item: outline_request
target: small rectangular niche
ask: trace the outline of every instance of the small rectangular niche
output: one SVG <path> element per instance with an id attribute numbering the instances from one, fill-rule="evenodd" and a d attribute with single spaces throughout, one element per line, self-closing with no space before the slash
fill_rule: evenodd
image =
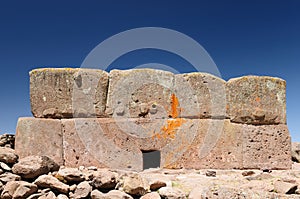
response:
<path id="1" fill-rule="evenodd" d="M 144 171 L 145 169 L 154 168 L 158 168 L 160 167 L 160 163 L 161 155 L 159 150 L 152 150 L 148 151 L 142 151 L 143 157 L 143 167 Z"/>

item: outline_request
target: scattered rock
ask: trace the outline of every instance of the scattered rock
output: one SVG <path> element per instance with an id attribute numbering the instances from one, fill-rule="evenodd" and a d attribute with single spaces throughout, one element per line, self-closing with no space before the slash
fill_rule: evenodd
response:
<path id="1" fill-rule="evenodd" d="M 39 176 L 34 182 L 39 188 L 50 188 L 59 191 L 59 192 L 67 194 L 69 190 L 69 186 L 63 183 L 56 178 L 52 176 L 48 175 L 41 175 L 43 176 Z"/>
<path id="2" fill-rule="evenodd" d="M 255 172 L 253 171 L 246 171 L 242 172 L 242 175 L 245 176 L 250 176 L 255 174 Z"/>
<path id="3" fill-rule="evenodd" d="M 7 171 L 11 171 L 11 169 L 8 165 L 3 162 L 0 162 L 0 166 L 3 170 Z"/>
<path id="4" fill-rule="evenodd" d="M 132 174 L 128 176 L 126 176 L 124 177 L 123 186 L 123 191 L 129 194 L 134 195 L 140 196 L 144 195 L 150 190 L 150 186 L 146 179 L 145 179 L 138 174 Z"/>
<path id="5" fill-rule="evenodd" d="M 94 177 L 92 183 L 93 187 L 95 187 L 97 189 L 110 189 L 115 188 L 119 180 L 119 175 L 117 173 L 106 170 L 107 171 L 98 171 L 94 173 Z"/>
<path id="6" fill-rule="evenodd" d="M 17 181 L 21 180 L 21 177 L 18 175 L 7 172 L 0 175 L 0 181 L 4 183 L 4 184 L 10 181 Z"/>
<path id="7" fill-rule="evenodd" d="M 276 181 L 274 184 L 274 191 L 278 193 L 289 194 L 295 194 L 296 191 L 298 187 L 297 184 L 291 183 L 280 181 Z"/>
<path id="8" fill-rule="evenodd" d="M 186 199 L 186 196 L 184 192 L 179 189 L 175 188 L 167 187 L 163 187 L 159 189 L 158 192 L 159 193 L 161 197 L 168 199 Z"/>
<path id="9" fill-rule="evenodd" d="M 6 147 L 14 149 L 14 147 L 15 135 L 11 134 L 2 134 L 4 135 L 0 135 L 0 147 Z"/>
<path id="10" fill-rule="evenodd" d="M 150 185 L 150 189 L 151 191 L 155 191 L 161 188 L 161 187 L 165 187 L 166 186 L 166 182 L 160 181 L 161 180 L 157 180 L 153 181 L 149 183 Z"/>
<path id="11" fill-rule="evenodd" d="M 68 199 L 68 196 L 67 196 L 63 194 L 59 194 L 57 197 L 57 199 Z"/>
<path id="12" fill-rule="evenodd" d="M 160 195 L 156 192 L 150 192 L 152 193 L 148 193 L 141 197 L 140 199 L 161 199 Z"/>
<path id="13" fill-rule="evenodd" d="M 113 198 L 120 199 L 133 199 L 133 197 L 119 190 L 112 190 L 110 191 L 106 194 L 105 195 L 104 199 L 115 199 Z"/>
<path id="14" fill-rule="evenodd" d="M 86 181 L 79 183 L 77 187 L 73 196 L 73 197 L 77 199 L 82 198 L 88 197 L 88 196 L 92 190 L 92 188 L 88 182 Z"/>
<path id="15" fill-rule="evenodd" d="M 0 147 L 0 162 L 3 162 L 7 164 L 13 164 L 17 162 L 18 158 L 18 157 L 15 152 L 14 149 L 13 149 L 6 147 Z"/>
<path id="16" fill-rule="evenodd" d="M 82 182 L 85 178 L 83 172 L 76 168 L 64 168 L 59 170 L 56 176 L 61 180 L 65 180 L 70 183 L 78 182 Z"/>
<path id="17" fill-rule="evenodd" d="M 47 193 L 38 198 L 39 199 L 57 199 L 55 195 L 52 191 L 51 191 Z"/>
<path id="18" fill-rule="evenodd" d="M 206 171 L 205 175 L 209 177 L 216 177 L 216 171 L 215 171 L 210 170 Z"/>
<path id="19" fill-rule="evenodd" d="M 5 186 L 3 191 L 1 195 L 1 199 L 21 198 L 25 198 L 38 191 L 38 187 L 34 184 L 23 181 L 9 181 Z"/>
<path id="20" fill-rule="evenodd" d="M 20 175 L 23 178 L 28 179 L 32 179 L 44 174 L 46 174 L 51 171 L 55 171 L 59 169 L 59 165 L 53 161 L 53 160 L 46 156 L 29 156 L 19 160 L 19 162 L 15 164 L 12 168 L 13 173 Z"/>
<path id="21" fill-rule="evenodd" d="M 104 199 L 105 197 L 105 195 L 101 192 L 98 190 L 96 189 L 92 191 L 91 194 L 91 198 L 94 199 Z"/>

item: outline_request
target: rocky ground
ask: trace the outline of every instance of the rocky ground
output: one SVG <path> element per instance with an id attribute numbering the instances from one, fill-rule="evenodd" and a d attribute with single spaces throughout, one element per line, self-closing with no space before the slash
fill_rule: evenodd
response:
<path id="1" fill-rule="evenodd" d="M 6 199 L 14 198 L 47 199 L 82 198 L 105 199 L 130 199 L 134 198 L 151 199 L 161 198 L 172 199 L 180 199 L 187 198 L 191 199 L 220 198 L 300 198 L 300 164 L 295 162 L 292 170 L 193 170 L 188 170 L 182 169 L 178 170 L 162 169 L 149 169 L 138 173 L 130 171 L 106 169 L 93 167 L 88 167 L 70 168 L 60 167 L 52 160 L 45 156 L 30 156 L 26 158 L 19 159 L 13 148 L 13 135 L 2 135 L 0 138 L 0 190 L 1 198 Z M 297 156 L 293 157 L 297 161 Z M 297 155 L 297 149 L 294 153 Z"/>

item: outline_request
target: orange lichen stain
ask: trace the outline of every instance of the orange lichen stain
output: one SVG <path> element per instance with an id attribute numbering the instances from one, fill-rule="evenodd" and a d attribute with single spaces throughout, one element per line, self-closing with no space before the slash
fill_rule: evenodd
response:
<path id="1" fill-rule="evenodd" d="M 171 109 L 169 115 L 173 118 L 177 118 L 179 114 L 178 115 L 179 103 L 178 99 L 174 93 L 171 95 Z"/>
<path id="2" fill-rule="evenodd" d="M 260 102 L 261 98 L 260 100 L 260 97 L 256 97 L 255 101 L 258 102 Z"/>
<path id="3" fill-rule="evenodd" d="M 161 128 L 161 132 L 159 133 L 154 133 L 152 137 L 153 138 L 158 138 L 158 139 L 162 138 L 166 139 L 169 138 L 174 139 L 176 134 L 177 129 L 184 123 L 187 122 L 182 118 L 178 118 L 179 114 L 179 113 L 181 110 L 180 106 L 179 108 L 179 103 L 178 99 L 175 94 L 172 94 L 171 97 L 171 109 L 169 114 L 171 118 L 167 120 L 167 124 L 162 127 Z"/>

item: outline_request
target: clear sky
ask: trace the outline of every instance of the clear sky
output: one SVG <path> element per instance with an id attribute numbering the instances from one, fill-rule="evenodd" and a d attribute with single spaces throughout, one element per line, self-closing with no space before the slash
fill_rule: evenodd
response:
<path id="1" fill-rule="evenodd" d="M 299 117 L 300 107 L 299 102 L 300 96 L 299 92 L 300 82 L 298 71 L 300 64 L 300 0 L 279 1 L 275 0 L 254 0 L 184 1 L 140 1 L 52 1 L 12 1 L 0 1 L 0 62 L 1 72 L 0 85 L 1 91 L 0 102 L 0 133 L 14 133 L 18 117 L 31 116 L 29 98 L 29 71 L 35 68 L 44 67 L 80 66 L 84 59 L 93 48 L 108 37 L 129 29 L 141 27 L 162 27 L 172 29 L 183 33 L 194 39 L 203 46 L 214 60 L 223 78 L 227 80 L 233 77 L 252 74 L 257 75 L 264 75 L 281 77 L 287 81 L 287 112 L 288 124 L 293 141 L 300 141 L 300 122 Z M 129 68 L 143 63 L 156 62 L 171 66 L 182 72 L 189 72 L 188 63 L 170 53 L 157 50 L 140 50 L 123 56 L 113 63 L 111 68 Z"/>

